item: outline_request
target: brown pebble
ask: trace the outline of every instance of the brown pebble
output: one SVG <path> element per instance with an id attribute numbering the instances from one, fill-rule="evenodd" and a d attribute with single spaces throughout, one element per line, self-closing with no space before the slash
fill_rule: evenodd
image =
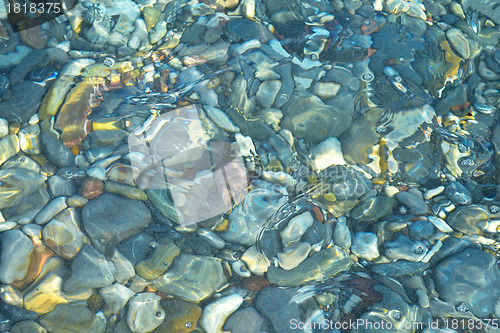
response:
<path id="1" fill-rule="evenodd" d="M 263 277 L 255 276 L 251 276 L 251 277 L 244 279 L 242 283 L 242 287 L 245 289 L 250 290 L 255 292 L 259 292 L 266 287 L 270 285 L 269 281 Z"/>
<path id="2" fill-rule="evenodd" d="M 101 194 L 102 194 L 103 190 L 104 190 L 104 186 L 103 182 L 97 179 L 93 178 L 87 178 L 82 185 L 81 191 L 81 195 L 87 199 L 90 200 L 95 198 Z"/>
<path id="3" fill-rule="evenodd" d="M 87 301 L 87 307 L 94 313 L 101 311 L 104 304 L 104 302 L 102 298 L 99 294 L 94 294 L 90 296 L 90 297 Z"/>

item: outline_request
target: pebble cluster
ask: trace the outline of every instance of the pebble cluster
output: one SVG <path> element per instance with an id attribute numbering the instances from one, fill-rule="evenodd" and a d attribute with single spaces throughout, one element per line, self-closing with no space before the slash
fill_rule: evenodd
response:
<path id="1" fill-rule="evenodd" d="M 0 5 L 0 332 L 25 332 L 215 332 L 374 332 L 366 326 L 347 330 L 320 326 L 326 321 L 341 324 L 359 320 L 391 326 L 380 332 L 472 332 L 496 332 L 500 321 L 500 206 L 499 169 L 500 129 L 495 112 L 500 106 L 500 30 L 500 7 L 497 0 L 335 0 L 331 1 L 221 0 L 81 0 L 52 21 L 14 33 Z M 415 323 L 437 322 L 439 327 L 416 328 Z"/>

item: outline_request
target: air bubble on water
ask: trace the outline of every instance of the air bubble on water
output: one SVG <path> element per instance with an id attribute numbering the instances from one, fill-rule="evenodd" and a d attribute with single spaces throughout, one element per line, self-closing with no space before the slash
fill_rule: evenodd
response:
<path id="1" fill-rule="evenodd" d="M 458 304 L 456 308 L 456 311 L 462 313 L 464 313 L 470 310 L 470 309 L 467 303 L 463 302 L 459 304 Z"/>

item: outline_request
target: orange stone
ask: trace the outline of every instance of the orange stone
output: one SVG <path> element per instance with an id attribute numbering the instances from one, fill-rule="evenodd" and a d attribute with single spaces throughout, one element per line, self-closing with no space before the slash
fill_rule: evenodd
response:
<path id="1" fill-rule="evenodd" d="M 82 185 L 81 191 L 81 195 L 87 199 L 90 200 L 95 198 L 101 194 L 103 194 L 102 193 L 104 189 L 104 185 L 102 181 L 94 178 L 89 178 L 85 180 L 85 181 Z"/>

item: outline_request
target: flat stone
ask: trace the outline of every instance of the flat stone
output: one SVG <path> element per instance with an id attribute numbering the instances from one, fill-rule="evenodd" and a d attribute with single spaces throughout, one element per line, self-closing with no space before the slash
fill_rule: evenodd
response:
<path id="1" fill-rule="evenodd" d="M 352 264 L 352 260 L 346 251 L 336 246 L 332 246 L 314 254 L 301 263 L 299 266 L 291 270 L 285 270 L 274 266 L 270 266 L 266 276 L 270 283 L 282 286 L 288 286 L 301 285 L 316 281 L 321 281 L 334 276 L 341 272 L 348 270 Z"/>
<path id="2" fill-rule="evenodd" d="M 59 140 L 52 134 L 46 132 L 42 132 L 40 136 L 41 141 L 42 145 L 42 150 L 47 158 L 55 165 L 60 168 L 70 166 L 74 166 L 74 157 L 71 151 Z"/>
<path id="3" fill-rule="evenodd" d="M 47 333 L 47 330 L 42 326 L 36 322 L 31 320 L 25 320 L 27 321 L 23 321 L 19 322 L 12 326 L 10 330 L 11 333 Z"/>
<path id="4" fill-rule="evenodd" d="M 224 330 L 226 331 L 244 333 L 258 333 L 262 332 L 262 325 L 265 319 L 259 314 L 255 308 L 251 307 L 247 307 L 247 308 L 239 310 L 232 314 L 227 320 L 224 326 Z"/>
<path id="5" fill-rule="evenodd" d="M 82 232 L 79 227 L 80 223 L 79 213 L 73 208 L 68 208 L 59 214 L 48 223 L 43 229 L 42 233 L 45 244 L 53 250 L 59 255 L 66 259 L 74 258 L 80 250 L 86 241 L 88 244 L 88 239 Z"/>
<path id="6" fill-rule="evenodd" d="M 111 285 L 114 281 L 115 266 L 93 247 L 87 244 L 77 255 L 71 264 L 72 271 L 72 275 L 64 284 L 64 290 L 68 292 L 72 292 L 87 288 L 98 288 Z"/>
<path id="7" fill-rule="evenodd" d="M 58 306 L 56 309 L 44 315 L 40 319 L 40 324 L 52 333 L 65 333 L 69 332 L 76 333 L 86 333 L 90 332 L 97 333 L 104 333 L 106 326 L 106 319 L 102 313 L 94 314 L 83 304 L 64 304 Z"/>
<path id="8" fill-rule="evenodd" d="M 408 191 L 400 191 L 393 196 L 401 203 L 405 205 L 409 208 L 409 213 L 416 215 L 420 215 L 424 214 L 428 212 L 429 208 L 427 204 L 424 200 L 417 195 Z"/>
<path id="9" fill-rule="evenodd" d="M 120 242 L 140 232 L 142 228 L 147 227 L 151 221 L 151 214 L 149 210 L 143 202 L 129 199 L 119 196 L 107 193 L 103 193 L 85 205 L 82 211 L 82 216 L 84 227 L 91 239 L 95 247 L 102 251 L 109 242 Z"/>
<path id="10" fill-rule="evenodd" d="M 9 123 L 20 122 L 26 122 L 37 112 L 41 101 L 45 93 L 47 88 L 32 82 L 24 81 L 12 87 L 12 98 L 6 101 L 0 102 L 0 118 L 6 119 Z"/>
<path id="11" fill-rule="evenodd" d="M 213 257 L 181 254 L 174 262 L 171 268 L 164 274 L 155 280 L 154 284 L 158 290 L 166 294 L 172 295 L 185 300 L 197 303 L 213 294 L 228 281 L 225 271 L 225 267 L 220 259 Z"/>
<path id="12" fill-rule="evenodd" d="M 270 320 L 275 332 L 286 333 L 293 333 L 297 331 L 293 329 L 290 324 L 292 320 L 300 318 L 299 306 L 296 302 L 292 302 L 292 298 L 297 295 L 298 288 L 290 288 L 284 289 L 276 287 L 267 287 L 259 293 L 255 304 L 257 309 L 261 313 Z"/>
<path id="13" fill-rule="evenodd" d="M 20 281 L 27 275 L 30 262 L 31 255 L 34 249 L 34 246 L 31 240 L 20 230 L 14 229 L 16 230 L 9 230 L 2 233 L 0 238 L 2 251 L 0 259 L 0 281 L 6 284 L 10 284 L 16 281 Z"/>

